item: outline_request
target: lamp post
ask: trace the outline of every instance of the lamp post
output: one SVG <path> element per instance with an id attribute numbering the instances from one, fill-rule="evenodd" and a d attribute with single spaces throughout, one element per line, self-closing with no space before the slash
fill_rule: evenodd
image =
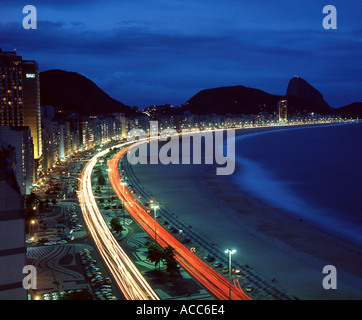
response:
<path id="1" fill-rule="evenodd" d="M 106 169 L 108 173 L 108 181 L 109 179 L 108 184 L 108 196 L 110 196 L 110 183 L 111 185 L 110 180 L 109 172 L 111 172 L 111 169 L 107 168 L 109 169 Z"/>
<path id="2" fill-rule="evenodd" d="M 235 250 L 231 250 L 227 249 L 225 252 L 225 253 L 229 253 L 229 300 L 231 300 L 231 255 L 235 253 L 237 251 Z"/>
<path id="3" fill-rule="evenodd" d="M 128 185 L 124 182 L 121 182 L 122 188 L 122 193 L 124 196 L 124 190 L 125 192 L 124 188 L 125 190 L 125 185 Z M 125 211 L 126 209 L 124 204 L 123 209 L 123 222 L 125 225 L 125 213 L 126 213 Z"/>
<path id="4" fill-rule="evenodd" d="M 30 238 L 28 239 L 32 240 L 32 246 L 33 248 L 34 238 L 35 238 L 34 225 L 36 224 L 36 220 L 34 219 L 32 220 L 31 221 L 31 225 L 29 233 Z"/>
<path id="5" fill-rule="evenodd" d="M 157 214 L 156 212 L 158 208 L 159 210 L 159 206 L 157 205 L 151 205 L 151 209 L 152 208 L 154 209 L 154 213 L 155 227 L 155 240 L 157 243 L 156 236 L 157 236 L 156 229 L 156 222 Z"/>

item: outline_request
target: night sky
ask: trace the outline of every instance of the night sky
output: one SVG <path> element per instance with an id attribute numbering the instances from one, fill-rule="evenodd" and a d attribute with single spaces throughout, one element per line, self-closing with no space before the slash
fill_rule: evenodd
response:
<path id="1" fill-rule="evenodd" d="M 90 0 L 56 0 L 8 1 L 0 1 L 0 48 L 9 51 L 15 49 L 25 59 L 37 59 L 41 71 L 52 69 L 60 69 L 77 72 L 89 78 L 112 97 L 126 104 L 143 108 L 150 105 L 168 103 L 175 105 L 184 103 L 200 90 L 222 86 L 243 85 L 260 89 L 273 94 L 285 94 L 289 80 L 295 75 L 302 77 L 321 92 L 332 107 L 339 107 L 362 99 L 362 6 L 360 0 L 336 1 L 330 2 L 326 0 L 280 1 L 260 0 L 256 1 L 230 0 L 111 0 L 104 1 Z M 25 30 L 22 26 L 23 15 L 22 8 L 29 4 L 36 6 L 38 17 L 38 30 Z M 325 16 L 322 12 L 323 7 L 329 4 L 336 6 L 338 15 L 338 30 L 323 30 L 322 21 Z"/>

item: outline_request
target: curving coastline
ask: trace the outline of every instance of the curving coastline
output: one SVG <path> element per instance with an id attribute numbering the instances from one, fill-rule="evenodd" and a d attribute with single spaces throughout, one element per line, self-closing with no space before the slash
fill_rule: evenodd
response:
<path id="1" fill-rule="evenodd" d="M 362 262 L 361 255 L 357 248 L 349 245 L 313 226 L 306 223 L 302 223 L 279 210 L 266 205 L 257 199 L 244 192 L 239 190 L 229 177 L 221 176 L 216 176 L 213 166 L 197 165 L 175 165 L 171 166 L 157 165 L 133 165 L 133 170 L 140 183 L 157 200 L 166 208 L 181 219 L 185 224 L 189 224 L 202 235 L 222 248 L 234 248 L 239 251 L 233 256 L 233 260 L 242 264 L 248 264 L 264 277 L 280 286 L 291 294 L 301 299 L 361 299 L 361 283 L 362 275 L 359 267 Z M 338 280 L 339 290 L 324 290 L 322 286 L 323 275 L 322 268 L 328 264 L 335 264 L 340 271 Z M 278 130 L 278 128 L 263 128 L 261 129 L 245 129 L 240 133 L 243 135 L 260 131 Z"/>

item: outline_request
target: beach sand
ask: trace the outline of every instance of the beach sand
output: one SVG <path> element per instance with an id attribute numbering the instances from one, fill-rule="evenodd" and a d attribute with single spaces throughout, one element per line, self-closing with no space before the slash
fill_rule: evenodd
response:
<path id="1" fill-rule="evenodd" d="M 242 264 L 246 264 L 267 280 L 275 279 L 275 284 L 286 290 L 290 294 L 300 299 L 362 299 L 362 258 L 361 249 L 336 238 L 313 226 L 306 221 L 299 221 L 299 217 L 288 214 L 264 204 L 246 193 L 233 184 L 229 176 L 217 176 L 215 165 L 138 165 L 133 166 L 134 172 L 149 194 L 165 208 L 219 247 L 224 248 L 237 249 L 232 258 Z M 321 272 L 326 265 L 334 265 L 337 270 L 337 290 L 325 290 L 322 285 L 323 278 L 327 275 Z M 261 129 L 241 130 L 243 134 Z"/>

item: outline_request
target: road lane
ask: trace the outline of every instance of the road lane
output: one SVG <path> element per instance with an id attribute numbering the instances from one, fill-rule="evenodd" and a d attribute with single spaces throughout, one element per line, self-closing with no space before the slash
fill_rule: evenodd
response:
<path id="1" fill-rule="evenodd" d="M 229 299 L 229 281 L 222 275 L 211 267 L 182 244 L 168 232 L 156 221 L 157 241 L 163 248 L 170 244 L 175 250 L 177 261 L 205 287 L 218 298 L 224 300 Z M 144 229 L 151 237 L 155 238 L 155 221 L 137 201 L 129 191 L 121 185 L 121 177 L 119 171 L 118 164 L 122 156 L 124 156 L 128 150 L 135 147 L 144 142 L 142 141 L 126 147 L 115 155 L 112 160 L 108 161 L 109 172 L 109 177 L 113 188 L 120 199 L 125 206 L 127 210 L 132 216 Z M 233 283 L 231 285 L 231 300 L 250 300 L 252 299 Z"/>
<path id="2" fill-rule="evenodd" d="M 101 256 L 109 270 L 126 299 L 131 300 L 159 300 L 158 296 L 150 286 L 123 250 L 114 237 L 99 210 L 92 191 L 91 176 L 94 166 L 97 162 L 98 158 L 109 152 L 109 148 L 93 157 L 85 166 L 82 172 L 82 176 L 79 183 L 79 190 L 78 195 L 81 208 L 85 222 Z"/>

